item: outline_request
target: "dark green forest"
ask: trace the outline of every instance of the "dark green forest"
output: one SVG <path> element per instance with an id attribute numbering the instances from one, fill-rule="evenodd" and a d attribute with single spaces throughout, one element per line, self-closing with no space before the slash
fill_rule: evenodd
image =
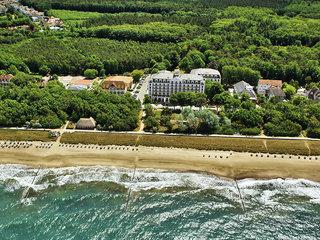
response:
<path id="1" fill-rule="evenodd" d="M 231 67 L 244 67 L 257 72 L 264 78 L 298 81 L 302 85 L 320 80 L 319 56 L 320 52 L 320 26 L 319 13 L 313 9 L 319 8 L 319 1 L 231 1 L 203 1 L 199 0 L 191 1 L 165 1 L 161 0 L 145 1 L 102 1 L 24 0 L 23 3 L 65 19 L 65 27 L 63 31 L 37 31 L 37 26 L 32 25 L 29 30 L 18 28 L 14 30 L 2 27 L 0 31 L 0 68 L 5 69 L 13 65 L 22 70 L 37 73 L 44 67 L 49 69 L 51 74 L 82 74 L 85 68 L 104 69 L 107 74 L 129 72 L 135 69 L 145 69 L 150 72 L 165 69 L 173 69 L 179 66 L 183 70 L 189 71 L 191 68 L 208 66 L 222 71 Z M 24 22 L 24 18 L 9 20 L 9 15 L 0 18 L 0 26 L 14 26 L 18 20 Z M 82 11 L 91 12 L 86 18 Z"/>
<path id="2" fill-rule="evenodd" d="M 297 136 L 303 130 L 308 131 L 310 135 L 318 136 L 320 116 L 318 116 L 319 104 L 291 97 L 290 86 L 312 88 L 319 87 L 320 77 L 320 1 L 310 0 L 273 0 L 269 1 L 261 0 L 128 0 L 21 0 L 22 3 L 62 19 L 64 23 L 64 30 L 54 31 L 42 27 L 13 10 L 0 17 L 0 71 L 4 73 L 15 73 L 36 75 L 71 74 L 83 74 L 86 69 L 95 69 L 100 75 L 121 74 L 142 68 L 145 73 L 153 73 L 165 69 L 172 70 L 178 67 L 187 72 L 193 68 L 206 67 L 218 69 L 222 74 L 222 89 L 217 92 L 215 87 L 206 89 L 207 99 L 194 97 L 186 100 L 197 105 L 216 104 L 222 106 L 224 116 L 231 121 L 234 131 L 250 135 L 263 128 L 265 134 Z M 0 93 L 2 117 L 0 124 L 5 126 L 22 125 L 27 121 L 34 121 L 44 126 L 51 126 L 43 116 L 53 116 L 57 127 L 66 119 L 76 120 L 82 116 L 95 116 L 102 128 L 124 130 L 136 128 L 138 116 L 137 106 L 129 96 L 121 97 L 109 96 L 104 93 L 70 93 L 65 91 L 55 82 L 46 87 L 37 89 L 33 86 L 14 85 Z M 257 110 L 244 99 L 230 97 L 225 91 L 227 87 L 241 80 L 247 81 L 255 86 L 259 78 L 279 79 L 290 84 L 286 92 L 289 102 L 285 103 L 270 102 L 259 98 L 261 109 Z M 47 99 L 44 110 L 27 98 L 31 90 Z M 134 106 L 130 113 L 130 117 L 117 124 L 130 104 Z M 56 89 L 63 98 L 54 100 L 52 89 Z M 173 97 L 180 103 L 186 96 L 178 95 Z M 17 117 L 26 114 L 15 124 L 11 115 Z M 112 116 L 120 116 L 112 122 L 108 116 L 110 110 Z M 105 103 L 106 108 L 96 105 L 95 101 Z M 80 110 L 75 107 L 73 101 L 79 101 Z M 223 131 L 224 122 L 221 126 L 214 131 Z M 49 101 L 59 101 L 51 107 Z M 88 107 L 86 102 L 90 102 L 96 107 Z M 12 113 L 16 107 L 19 111 Z M 11 95 L 17 90 L 17 95 Z M 231 127 L 225 127 L 229 132 Z M 118 105 L 117 101 L 124 102 Z"/>

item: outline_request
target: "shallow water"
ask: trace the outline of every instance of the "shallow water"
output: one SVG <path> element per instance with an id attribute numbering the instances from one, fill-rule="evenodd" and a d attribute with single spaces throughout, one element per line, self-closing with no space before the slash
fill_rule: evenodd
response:
<path id="1" fill-rule="evenodd" d="M 101 167 L 86 167 L 51 169 L 41 169 L 36 177 L 37 170 L 17 165 L 0 165 L 0 239 L 320 239 L 320 184 L 305 180 L 258 180 L 246 179 L 238 182 L 245 208 L 242 208 L 235 182 L 200 174 L 137 170 L 134 175 L 133 169 L 121 169 Z M 34 191 L 30 191 L 29 197 L 21 202 L 22 190 L 31 185 Z"/>

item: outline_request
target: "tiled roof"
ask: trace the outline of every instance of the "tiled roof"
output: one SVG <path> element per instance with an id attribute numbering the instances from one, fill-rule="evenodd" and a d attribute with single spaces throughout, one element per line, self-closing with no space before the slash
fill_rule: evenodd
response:
<path id="1" fill-rule="evenodd" d="M 259 80 L 258 86 L 259 85 L 269 85 L 273 87 L 276 87 L 281 88 L 282 86 L 282 80 L 272 80 L 266 79 L 263 79 Z"/>
<path id="2" fill-rule="evenodd" d="M 4 74 L 0 75 L 0 81 L 10 81 L 14 76 L 11 74 Z"/>
<path id="3" fill-rule="evenodd" d="M 133 78 L 132 77 L 124 76 L 110 76 L 106 78 L 105 81 L 118 82 L 123 82 L 128 85 L 132 84 L 133 80 Z"/>

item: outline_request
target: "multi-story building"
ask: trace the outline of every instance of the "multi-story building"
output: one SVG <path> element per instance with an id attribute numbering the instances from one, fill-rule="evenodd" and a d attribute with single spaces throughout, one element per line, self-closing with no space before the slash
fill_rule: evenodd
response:
<path id="1" fill-rule="evenodd" d="M 151 76 L 148 87 L 148 93 L 152 100 L 158 102 L 169 103 L 170 96 L 175 93 L 180 92 L 193 92 L 204 93 L 205 87 L 205 81 L 202 76 L 191 74 L 182 74 L 178 71 L 173 72 L 167 71 L 160 71 L 160 72 Z"/>
<path id="2" fill-rule="evenodd" d="M 200 68 L 198 69 L 193 69 L 191 72 L 191 74 L 193 74 L 201 76 L 205 79 L 203 80 L 214 81 L 221 83 L 221 75 L 219 71 L 214 69 L 206 68 Z"/>

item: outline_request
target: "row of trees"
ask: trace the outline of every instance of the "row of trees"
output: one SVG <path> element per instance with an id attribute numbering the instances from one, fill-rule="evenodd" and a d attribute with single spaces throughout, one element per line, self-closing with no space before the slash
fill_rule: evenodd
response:
<path id="1" fill-rule="evenodd" d="M 96 27 L 83 29 L 79 30 L 80 37 L 91 37 L 106 38 L 120 40 L 124 39 L 137 41 L 142 42 L 154 41 L 157 42 L 177 42 L 182 41 L 194 35 L 197 28 L 193 26 L 189 25 L 170 24 L 161 22 L 152 22 L 139 25 L 134 25 L 130 24 L 109 26 L 105 25 Z"/>
<path id="2" fill-rule="evenodd" d="M 102 69 L 108 74 L 112 74 L 130 72 L 135 69 L 143 69 L 147 67 L 153 67 L 158 61 L 163 62 L 165 57 L 167 64 L 163 67 L 171 66 L 170 62 L 172 58 L 172 52 L 174 52 L 174 44 L 156 43 L 149 42 L 143 43 L 132 41 L 120 41 L 105 39 L 83 38 L 64 38 L 60 39 L 56 37 L 46 37 L 42 38 L 36 38 L 16 44 L 8 45 L 2 44 L 0 48 L 0 68 L 5 69 L 14 64 L 19 70 L 28 72 L 29 71 L 46 75 L 48 72 L 52 74 L 83 74 L 86 69 L 95 69 L 100 73 Z"/>
<path id="3" fill-rule="evenodd" d="M 88 2 L 84 0 L 70 0 L 67 2 L 63 0 L 22 0 L 21 2 L 42 10 L 55 9 L 65 9 L 83 11 L 114 13 L 121 12 L 140 12 L 157 13 L 170 12 L 180 10 L 193 11 L 200 12 L 208 8 L 223 8 L 234 5 L 239 6 L 269 7 L 272 8 L 282 8 L 286 6 L 288 2 L 285 0 L 272 0 L 268 1 L 260 0 L 232 0 L 228 1 L 214 0 L 207 1 L 203 0 L 193 1 L 192 2 L 185 0 L 165 1 L 167 0 L 152 1 L 120 0 L 101 1 L 97 0 Z"/>
<path id="4" fill-rule="evenodd" d="M 207 98 L 206 94 L 202 93 L 190 92 L 177 92 L 179 93 L 175 93 L 170 96 L 170 102 L 172 105 L 187 106 L 194 106 L 201 107 L 207 104 Z"/>
<path id="5" fill-rule="evenodd" d="M 131 24 L 140 25 L 145 23 L 156 22 L 161 22 L 183 24 L 187 24 L 196 25 L 204 27 L 209 27 L 213 21 L 216 17 L 215 11 L 210 10 L 206 10 L 200 13 L 198 11 L 197 13 L 193 12 L 185 12 L 181 11 L 175 12 L 153 14 L 144 12 L 125 12 L 109 14 L 104 14 L 97 18 L 90 18 L 81 24 L 82 27 L 89 27 L 105 25 L 114 25 Z"/>

